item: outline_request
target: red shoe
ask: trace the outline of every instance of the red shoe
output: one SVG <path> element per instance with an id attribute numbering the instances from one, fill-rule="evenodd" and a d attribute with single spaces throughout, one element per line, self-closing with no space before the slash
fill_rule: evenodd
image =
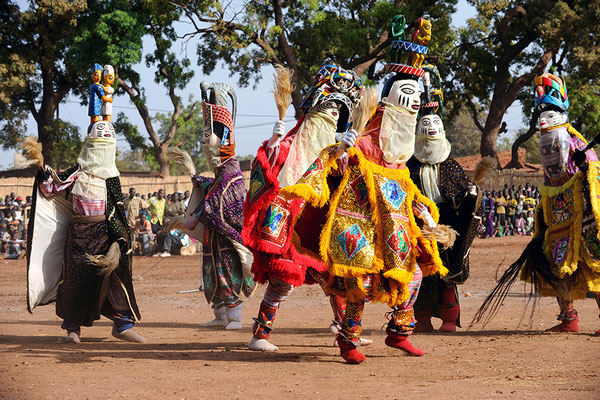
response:
<path id="1" fill-rule="evenodd" d="M 352 364 L 359 364 L 367 358 L 361 353 L 360 353 L 355 345 L 346 341 L 338 335 L 337 342 L 340 349 L 340 353 L 342 357 L 347 363 Z"/>
<path id="2" fill-rule="evenodd" d="M 546 332 L 575 332 L 573 333 L 579 332 L 578 319 L 578 315 L 575 319 L 571 320 L 564 320 L 559 324 L 553 327 L 546 330 Z"/>
<path id="3" fill-rule="evenodd" d="M 441 308 L 439 312 L 440 317 L 443 322 L 439 330 L 441 332 L 449 332 L 451 333 L 456 332 L 456 322 L 458 318 L 460 309 L 458 303 L 454 306 L 449 308 Z"/>
<path id="4" fill-rule="evenodd" d="M 439 311 L 439 317 L 442 319 L 443 323 L 439 330 L 441 332 L 449 332 L 451 333 L 456 332 L 456 322 L 458 319 L 460 310 L 459 305 L 456 298 L 455 291 L 454 287 L 448 287 L 444 289 L 440 292 L 441 300 L 441 307 Z"/>
<path id="5" fill-rule="evenodd" d="M 390 347 L 400 349 L 412 356 L 423 356 L 424 352 L 419 348 L 411 344 L 408 339 L 408 335 L 402 335 L 392 331 L 391 331 L 389 327 L 386 330 L 387 336 L 385 340 L 385 344 Z"/>
<path id="6" fill-rule="evenodd" d="M 432 316 L 431 311 L 431 307 L 420 310 L 416 310 L 414 315 L 416 320 L 415 325 L 414 332 L 431 332 L 434 330 L 431 321 Z"/>
<path id="7" fill-rule="evenodd" d="M 594 336 L 600 336 L 600 329 L 596 331 L 595 330 Z"/>

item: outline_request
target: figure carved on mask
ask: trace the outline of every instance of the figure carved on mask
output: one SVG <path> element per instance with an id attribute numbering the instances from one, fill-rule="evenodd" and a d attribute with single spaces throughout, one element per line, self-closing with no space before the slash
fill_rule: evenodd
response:
<path id="1" fill-rule="evenodd" d="M 419 18 L 415 24 L 415 31 L 411 39 L 412 43 L 418 44 L 419 45 L 426 46 L 431 39 L 431 32 L 432 26 L 431 22 L 423 18 Z M 412 53 L 409 59 L 409 64 L 420 69 L 425 58 L 425 55 L 420 53 Z"/>
<path id="2" fill-rule="evenodd" d="M 115 80 L 114 69 L 112 66 L 108 64 L 104 66 L 103 72 L 104 78 L 104 83 L 103 88 L 104 94 L 102 97 L 102 101 L 101 114 L 104 121 L 111 122 L 112 113 L 113 109 L 113 97 L 114 89 L 112 86 Z"/>
<path id="3" fill-rule="evenodd" d="M 96 63 L 93 67 L 92 80 L 93 82 L 89 89 L 90 96 L 89 101 L 88 112 L 88 116 L 90 116 L 90 124 L 93 124 L 101 119 L 101 115 L 102 99 L 104 95 L 104 88 L 100 83 L 102 75 L 102 67 Z"/>

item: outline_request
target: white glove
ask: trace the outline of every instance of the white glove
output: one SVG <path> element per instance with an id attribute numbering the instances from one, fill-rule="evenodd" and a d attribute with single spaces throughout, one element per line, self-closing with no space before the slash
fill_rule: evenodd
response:
<path id="1" fill-rule="evenodd" d="M 424 221 L 426 225 L 430 228 L 434 228 L 438 226 L 437 225 L 433 218 L 428 209 L 424 204 L 416 202 L 413 202 L 413 211 L 417 217 Z"/>
<path id="2" fill-rule="evenodd" d="M 280 139 L 285 135 L 285 122 L 281 120 L 278 120 L 275 124 L 273 128 L 273 134 L 268 143 L 268 147 L 273 148 L 271 147 L 275 147 L 278 144 Z"/>
<path id="3" fill-rule="evenodd" d="M 470 196 L 475 197 L 477 196 L 477 186 L 471 183 L 467 187 L 467 191 Z"/>
<path id="4" fill-rule="evenodd" d="M 336 152 L 336 154 L 338 158 L 342 156 L 348 148 L 353 147 L 355 144 L 359 136 L 355 129 L 351 129 L 345 133 L 338 148 Z"/>
<path id="5" fill-rule="evenodd" d="M 192 231 L 195 229 L 199 222 L 199 221 L 196 217 L 190 216 L 191 217 L 187 217 L 185 221 L 185 225 L 187 230 Z"/>

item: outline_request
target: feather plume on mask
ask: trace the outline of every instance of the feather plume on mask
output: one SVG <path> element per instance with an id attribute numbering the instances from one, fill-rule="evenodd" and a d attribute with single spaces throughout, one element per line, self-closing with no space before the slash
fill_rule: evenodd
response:
<path id="1" fill-rule="evenodd" d="M 31 166 L 36 165 L 44 170 L 44 159 L 42 153 L 42 144 L 38 142 L 37 138 L 31 137 L 25 137 L 21 143 L 21 147 L 23 150 L 23 154 L 19 157 L 15 157 L 15 168 L 20 169 L 27 168 Z"/>
<path id="2" fill-rule="evenodd" d="M 167 154 L 171 161 L 175 162 L 180 169 L 185 173 L 192 176 L 196 175 L 196 170 L 195 166 L 191 157 L 187 152 L 176 147 L 172 147 L 167 149 Z"/>

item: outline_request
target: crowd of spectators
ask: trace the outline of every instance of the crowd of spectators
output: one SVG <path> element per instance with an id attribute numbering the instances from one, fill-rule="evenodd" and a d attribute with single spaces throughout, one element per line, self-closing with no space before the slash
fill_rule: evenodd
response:
<path id="1" fill-rule="evenodd" d="M 4 198 L 4 200 L 0 199 L 0 259 L 20 259 L 25 258 L 27 241 L 27 231 L 26 227 L 31 207 L 31 196 L 27 196 L 25 199 L 12 193 Z"/>
<path id="2" fill-rule="evenodd" d="M 526 183 L 524 187 L 512 185 L 510 189 L 507 183 L 502 190 L 493 191 L 486 192 L 483 201 L 483 217 L 480 226 L 479 237 L 486 238 L 521 235 L 533 235 L 534 227 L 534 217 L 535 209 L 540 199 L 539 189 Z"/>
<path id="3" fill-rule="evenodd" d="M 190 246 L 191 242 L 190 237 L 179 230 L 173 230 L 164 233 L 161 229 L 168 218 L 179 216 L 184 216 L 190 197 L 189 191 L 166 194 L 163 188 L 156 192 L 145 195 L 136 192 L 136 188 L 130 188 L 128 194 L 124 198 L 124 203 L 127 214 L 128 223 L 134 237 L 134 248 L 137 254 L 167 257 L 174 253 L 179 254 L 182 248 Z"/>
<path id="4" fill-rule="evenodd" d="M 193 239 L 179 230 L 161 231 L 166 219 L 177 216 L 184 216 L 190 197 L 189 191 L 166 194 L 164 189 L 160 189 L 156 192 L 144 194 L 138 193 L 135 188 L 130 188 L 123 201 L 127 215 L 127 220 L 133 235 L 135 253 L 139 255 L 168 257 L 172 254 L 180 254 L 182 248 L 194 246 Z M 540 198 L 539 189 L 526 183 L 525 187 L 505 184 L 502 189 L 485 192 L 483 200 L 483 215 L 479 229 L 479 237 L 486 238 L 520 235 L 532 235 L 534 227 L 534 212 Z M 25 257 L 27 242 L 27 225 L 31 208 L 31 196 L 22 197 L 12 193 L 0 201 L 0 259 L 21 259 Z"/>
<path id="5" fill-rule="evenodd" d="M 166 195 L 163 189 L 153 193 L 143 194 L 137 193 L 135 189 L 131 188 L 123 200 L 127 214 L 127 221 L 133 235 L 135 253 L 142 255 L 152 255 L 165 257 L 180 253 L 181 248 L 194 245 L 193 240 L 179 230 L 173 230 L 169 232 L 161 232 L 162 227 L 167 218 L 175 216 L 184 216 L 190 196 L 189 191 L 175 193 Z M 9 259 L 21 259 L 25 257 L 27 248 L 27 227 L 31 209 L 31 195 L 25 198 L 12 193 L 5 197 L 3 201 L 0 197 L 0 260 Z"/>

